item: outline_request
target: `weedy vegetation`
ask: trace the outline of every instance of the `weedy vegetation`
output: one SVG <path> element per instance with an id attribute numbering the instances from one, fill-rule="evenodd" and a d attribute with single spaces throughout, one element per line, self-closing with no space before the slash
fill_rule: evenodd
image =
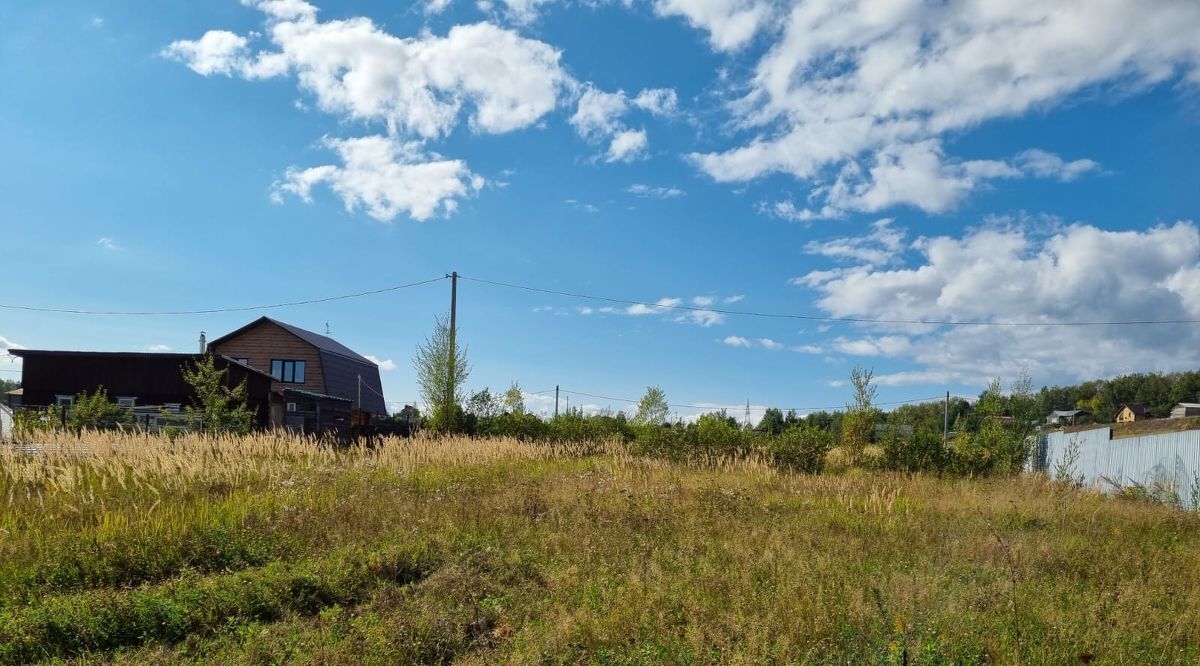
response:
<path id="1" fill-rule="evenodd" d="M 42 432 L 34 453 L 0 446 L 0 663 L 239 664 L 476 663 L 725 664 L 1194 663 L 1200 659 L 1200 519 L 1196 514 L 1080 489 L 1065 470 L 1061 482 L 1038 476 L 967 478 L 844 467 L 865 452 L 832 450 L 822 436 L 801 430 L 761 451 L 731 457 L 700 428 L 693 437 L 705 456 L 680 457 L 673 441 L 569 444 L 502 437 L 387 439 L 370 448 L 340 448 L 307 439 L 266 434 L 161 437 L 115 432 Z M 824 474 L 814 475 L 811 450 L 829 454 Z"/>

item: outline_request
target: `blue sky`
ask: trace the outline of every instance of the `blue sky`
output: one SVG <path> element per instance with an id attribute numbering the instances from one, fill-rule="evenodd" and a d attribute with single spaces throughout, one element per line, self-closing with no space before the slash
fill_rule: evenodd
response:
<path id="1" fill-rule="evenodd" d="M 1046 323 L 1200 318 L 1200 100 L 1200 6 L 1190 2 L 843 2 L 732 0 L 569 3 L 525 0 L 310 4 L 298 0 L 162 4 L 149 2 L 13 3 L 0 7 L 0 256 L 7 278 L 1 304 L 94 310 L 191 310 L 316 298 L 422 280 L 456 270 L 465 276 L 651 303 L 832 317 Z M 1193 369 L 1200 363 L 1197 325 L 1058 327 L 865 325 L 622 306 L 461 282 L 459 324 L 473 364 L 470 388 L 566 389 L 636 399 L 648 384 L 661 385 L 675 404 L 835 407 L 849 399 L 843 382 L 855 364 L 876 368 L 884 401 L 978 391 L 990 376 L 1011 379 L 1026 368 L 1039 386 L 1135 371 Z M 386 397 L 399 404 L 417 398 L 410 358 L 448 302 L 447 282 L 377 296 L 262 312 L 334 337 L 382 361 Z M 159 317 L 87 316 L 0 310 L 0 346 L 105 350 L 191 349 L 200 329 L 219 336 L 259 312 Z M 574 395 L 571 404 L 625 408 L 627 404 Z"/>

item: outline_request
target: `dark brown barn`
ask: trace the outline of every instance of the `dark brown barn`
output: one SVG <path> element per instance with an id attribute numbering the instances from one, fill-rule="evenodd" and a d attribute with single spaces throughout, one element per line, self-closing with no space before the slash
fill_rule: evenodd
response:
<path id="1" fill-rule="evenodd" d="M 103 386 L 111 399 L 129 408 L 150 406 L 176 408 L 192 404 L 195 397 L 191 388 L 183 379 L 182 368 L 199 358 L 199 354 L 64 351 L 11 349 L 10 353 L 23 359 L 22 376 L 22 405 L 30 406 L 70 405 L 80 393 L 94 393 Z M 230 388 L 246 381 L 248 406 L 256 413 L 256 422 L 261 427 L 270 426 L 273 378 L 268 375 L 224 357 L 216 356 L 214 360 L 216 367 L 227 370 L 226 381 Z"/>

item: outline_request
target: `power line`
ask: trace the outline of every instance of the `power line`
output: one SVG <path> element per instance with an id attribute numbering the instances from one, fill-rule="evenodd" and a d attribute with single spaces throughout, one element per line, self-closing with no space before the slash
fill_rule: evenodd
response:
<path id="1" fill-rule="evenodd" d="M 228 307 L 194 310 L 166 311 L 103 311 L 57 308 L 48 308 L 7 304 L 0 303 L 0 308 L 35 312 L 83 315 L 140 316 L 164 316 L 210 314 L 273 309 L 356 298 L 390 292 L 440 281 L 447 277 L 437 277 L 416 282 L 347 294 L 264 305 Z"/>
<path id="2" fill-rule="evenodd" d="M 597 399 L 636 404 L 638 400 L 601 395 L 562 388 L 561 392 L 569 394 L 583 396 Z M 668 403 L 669 407 L 693 409 L 733 409 L 742 407 L 742 405 L 727 405 L 711 404 L 707 405 Z M 888 406 L 941 400 L 943 396 L 939 395 L 930 397 L 876 403 L 872 406 Z M 801 407 L 779 407 L 780 411 L 817 411 L 843 409 L 845 405 L 816 407 L 811 406 Z"/>
<path id="3" fill-rule="evenodd" d="M 460 275 L 459 279 L 505 288 L 633 306 L 638 306 L 664 311 L 677 310 L 681 311 L 713 313 L 725 315 L 841 323 L 931 325 L 1011 327 L 1071 327 L 1183 324 L 1200 324 L 1200 319 L 1132 320 L 1105 320 L 1050 322 L 1015 322 L 980 320 L 891 319 L 883 318 L 836 317 L 796 313 L 785 313 L 736 310 L 678 304 L 653 303 L 522 285 Z"/>

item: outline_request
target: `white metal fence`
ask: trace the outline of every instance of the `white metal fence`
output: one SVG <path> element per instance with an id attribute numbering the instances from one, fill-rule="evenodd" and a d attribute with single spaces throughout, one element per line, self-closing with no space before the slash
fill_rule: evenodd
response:
<path id="1" fill-rule="evenodd" d="M 12 438 L 13 420 L 12 410 L 6 405 L 0 405 L 0 440 L 7 440 Z"/>
<path id="2" fill-rule="evenodd" d="M 1122 487 L 1141 486 L 1156 493 L 1160 497 L 1174 493 L 1183 506 L 1194 508 L 1196 489 L 1200 488 L 1200 430 L 1155 434 L 1115 439 L 1111 437 L 1111 428 L 1103 427 L 1079 432 L 1053 432 L 1040 437 L 1030 462 L 1031 469 L 1052 475 L 1064 473 L 1087 484 L 1113 491 L 1115 484 Z"/>

